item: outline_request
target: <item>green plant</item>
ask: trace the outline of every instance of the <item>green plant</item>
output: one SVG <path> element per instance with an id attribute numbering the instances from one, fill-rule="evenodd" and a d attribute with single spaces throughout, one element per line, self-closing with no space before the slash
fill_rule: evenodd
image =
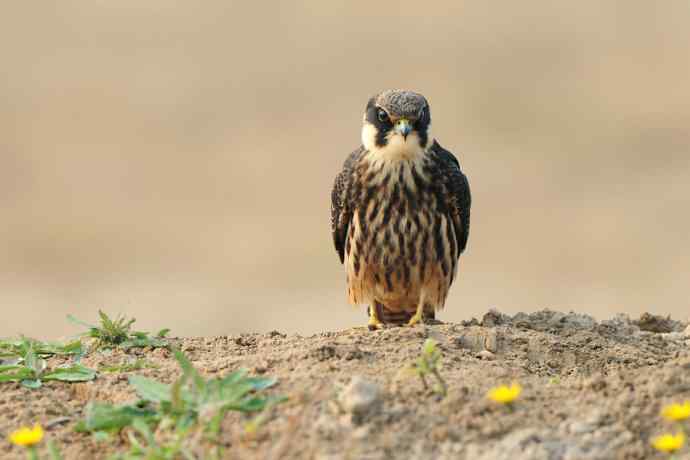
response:
<path id="1" fill-rule="evenodd" d="M 0 340 L 0 358 L 9 359 L 22 357 L 26 355 L 29 349 L 32 349 L 35 354 L 41 358 L 45 358 L 57 355 L 70 355 L 81 356 L 84 352 L 81 342 L 78 340 L 72 341 L 65 344 L 61 344 L 49 342 L 44 342 L 25 337 L 21 337 L 17 339 L 12 339 Z"/>
<path id="2" fill-rule="evenodd" d="M 432 387 L 433 391 L 443 397 L 447 394 L 447 385 L 440 373 L 442 356 L 435 340 L 429 338 L 423 344 L 420 355 L 411 366 L 412 372 L 419 376 L 425 390 L 429 388 L 427 381 L 427 376 L 432 375 L 436 380 L 436 384 Z"/>
<path id="3" fill-rule="evenodd" d="M 92 403 L 87 406 L 85 418 L 77 424 L 76 431 L 87 432 L 117 431 L 131 426 L 145 442 L 132 443 L 132 449 L 126 458 L 141 458 L 168 458 L 162 452 L 160 457 L 142 453 L 155 451 L 160 448 L 165 452 L 183 452 L 176 441 L 162 446 L 154 443 L 148 428 L 152 425 L 168 433 L 168 439 L 182 439 L 192 431 L 200 431 L 208 441 L 215 441 L 220 433 L 222 420 L 228 411 L 238 411 L 248 413 L 256 413 L 287 399 L 280 396 L 264 396 L 261 392 L 275 385 L 277 380 L 270 378 L 249 377 L 243 368 L 220 378 L 205 379 L 199 374 L 185 355 L 179 351 L 174 352 L 183 374 L 171 385 L 138 375 L 130 376 L 129 381 L 140 399 L 136 404 L 117 406 L 104 403 Z"/>
<path id="4" fill-rule="evenodd" d="M 183 434 L 176 433 L 168 439 L 163 441 L 156 439 L 155 435 L 147 423 L 140 419 L 135 419 L 132 424 L 132 429 L 127 432 L 127 437 L 130 443 L 129 450 L 123 453 L 119 453 L 111 457 L 114 460 L 136 460 L 140 459 L 153 460 L 175 460 L 181 457 L 187 459 L 196 459 L 190 450 L 183 445 L 185 438 Z"/>
<path id="5" fill-rule="evenodd" d="M 98 370 L 100 372 L 115 373 L 119 373 L 130 372 L 148 368 L 157 368 L 158 366 L 143 359 L 139 358 L 134 361 L 124 362 L 116 365 L 100 366 Z"/>
<path id="6" fill-rule="evenodd" d="M 42 382 L 47 381 L 54 380 L 66 382 L 79 382 L 93 380 L 96 376 L 96 371 L 85 367 L 77 363 L 70 366 L 55 368 L 51 370 L 47 370 L 47 362 L 35 351 L 31 343 L 25 348 L 18 348 L 20 353 L 17 357 L 16 364 L 0 365 L 0 382 L 19 381 L 23 386 L 33 389 L 37 389 L 42 386 Z"/>
<path id="7" fill-rule="evenodd" d="M 112 319 L 106 315 L 103 311 L 99 310 L 100 325 L 96 326 L 83 322 L 68 314 L 69 320 L 78 325 L 87 327 L 89 330 L 82 334 L 95 339 L 95 348 L 112 348 L 119 347 L 126 350 L 130 348 L 137 347 L 165 348 L 169 346 L 166 336 L 169 332 L 169 329 L 163 329 L 154 336 L 147 332 L 137 331 L 132 331 L 132 326 L 136 320 L 135 318 L 128 319 L 122 316 Z"/>

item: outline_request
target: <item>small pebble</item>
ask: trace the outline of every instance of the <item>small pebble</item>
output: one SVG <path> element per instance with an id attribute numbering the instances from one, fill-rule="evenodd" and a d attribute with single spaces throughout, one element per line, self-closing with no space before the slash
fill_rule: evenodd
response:
<path id="1" fill-rule="evenodd" d="M 339 396 L 339 401 L 343 409 L 348 412 L 354 414 L 363 415 L 375 408 L 380 401 L 381 393 L 380 387 L 375 383 L 371 382 L 360 376 L 354 376 Z"/>
<path id="2" fill-rule="evenodd" d="M 483 350 L 479 352 L 476 355 L 477 358 L 489 361 L 492 361 L 496 359 L 496 358 L 495 354 L 488 350 Z"/>

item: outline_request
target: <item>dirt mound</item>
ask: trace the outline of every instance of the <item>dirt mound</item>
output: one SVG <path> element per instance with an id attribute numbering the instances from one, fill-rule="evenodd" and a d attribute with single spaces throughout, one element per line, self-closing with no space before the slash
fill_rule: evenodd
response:
<path id="1" fill-rule="evenodd" d="M 360 328 L 306 337 L 276 333 L 209 338 L 179 339 L 175 341 L 204 375 L 217 377 L 239 367 L 280 379 L 275 392 L 290 396 L 289 401 L 272 409 L 270 417 L 255 435 L 248 438 L 238 413 L 228 417 L 224 425 L 227 458 L 253 458 L 382 459 L 386 458 L 493 459 L 642 459 L 655 457 L 649 439 L 665 429 L 659 415 L 661 405 L 690 398 L 690 327 L 683 323 L 647 314 L 635 322 L 622 315 L 600 323 L 587 315 L 546 311 L 510 316 L 491 310 L 482 319 L 456 324 L 391 328 L 373 332 Z M 136 398 L 127 381 L 128 373 L 101 373 L 94 382 L 72 385 L 52 382 L 35 391 L 13 384 L 2 384 L 0 396 L 0 438 L 19 425 L 38 421 L 48 427 L 48 435 L 60 443 L 67 459 L 102 458 L 125 447 L 124 439 L 101 445 L 89 436 L 72 431 L 88 400 L 123 402 Z M 149 366 L 135 372 L 170 383 L 180 373 L 168 350 L 93 353 L 81 361 L 92 368 L 119 363 L 124 359 L 144 358 Z M 443 355 L 442 375 L 448 385 L 448 394 L 443 398 L 423 387 L 406 369 L 418 356 L 426 338 L 435 338 Z M 523 394 L 511 410 L 486 399 L 489 387 L 515 381 L 523 386 Z M 3 443 L 0 448 L 1 458 L 21 458 L 22 452 Z"/>

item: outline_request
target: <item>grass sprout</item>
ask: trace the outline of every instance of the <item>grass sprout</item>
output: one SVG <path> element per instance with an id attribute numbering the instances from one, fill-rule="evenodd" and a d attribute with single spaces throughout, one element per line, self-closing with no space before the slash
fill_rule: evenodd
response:
<path id="1" fill-rule="evenodd" d="M 139 358 L 134 361 L 121 362 L 120 364 L 112 365 L 104 365 L 99 367 L 99 372 L 114 373 L 122 373 L 131 372 L 144 369 L 153 368 L 159 368 L 156 364 L 149 362 L 144 359 Z"/>
<path id="2" fill-rule="evenodd" d="M 415 374 L 419 376 L 425 390 L 429 390 L 429 385 L 427 381 L 427 377 L 432 376 L 436 381 L 432 388 L 433 391 L 442 397 L 446 396 L 448 387 L 440 372 L 441 366 L 442 355 L 437 343 L 434 339 L 428 338 L 423 344 L 420 355 L 411 366 L 411 371 Z"/>
<path id="3" fill-rule="evenodd" d="M 71 315 L 68 315 L 68 319 L 75 324 L 82 326 L 87 327 L 88 331 L 82 334 L 95 340 L 95 348 L 100 348 L 105 349 L 118 347 L 126 350 L 130 348 L 140 347 L 165 348 L 170 347 L 166 336 L 170 330 L 168 329 L 163 329 L 153 336 L 149 332 L 135 331 L 131 329 L 136 320 L 133 318 L 128 319 L 122 315 L 112 319 L 100 309 L 99 311 L 100 325 L 97 326 L 89 324 L 77 319 Z"/>
<path id="4" fill-rule="evenodd" d="M 170 460 L 175 460 L 181 458 L 192 460 L 196 458 L 189 449 L 184 446 L 184 436 L 180 434 L 176 434 L 169 439 L 164 441 L 158 440 L 148 424 L 140 419 L 135 419 L 132 424 L 132 429 L 127 432 L 127 436 L 130 446 L 127 452 L 117 454 L 111 458 L 114 460 L 137 460 L 141 459 Z"/>

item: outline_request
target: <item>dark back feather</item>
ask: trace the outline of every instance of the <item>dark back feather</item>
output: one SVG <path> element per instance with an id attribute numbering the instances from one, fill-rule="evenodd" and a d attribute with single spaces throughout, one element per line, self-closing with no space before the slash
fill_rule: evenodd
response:
<path id="1" fill-rule="evenodd" d="M 463 173 L 456 157 L 450 152 L 441 147 L 435 140 L 430 150 L 436 156 L 439 168 L 444 181 L 447 196 L 445 198 L 447 205 L 450 209 L 456 235 L 457 242 L 459 250 L 458 255 L 466 249 L 469 235 L 470 221 L 471 196 L 469 184 L 467 178 Z"/>
<path id="2" fill-rule="evenodd" d="M 335 248 L 339 255 L 342 264 L 344 261 L 346 240 L 353 209 L 352 202 L 353 198 L 352 196 L 354 171 L 357 161 L 364 151 L 364 147 L 360 146 L 359 148 L 350 154 L 345 162 L 341 171 L 336 177 L 331 195 L 331 229 Z"/>

